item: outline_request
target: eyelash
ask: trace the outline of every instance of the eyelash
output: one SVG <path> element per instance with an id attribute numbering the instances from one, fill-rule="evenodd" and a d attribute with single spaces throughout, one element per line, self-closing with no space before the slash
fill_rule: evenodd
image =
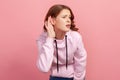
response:
<path id="1" fill-rule="evenodd" d="M 67 18 L 65 16 L 61 18 Z"/>
<path id="2" fill-rule="evenodd" d="M 65 16 L 61 18 L 66 18 L 66 16 Z M 70 17 L 69 17 L 70 19 L 72 18 Z"/>

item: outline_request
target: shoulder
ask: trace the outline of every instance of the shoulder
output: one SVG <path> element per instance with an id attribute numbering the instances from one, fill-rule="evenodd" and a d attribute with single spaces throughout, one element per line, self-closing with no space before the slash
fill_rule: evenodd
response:
<path id="1" fill-rule="evenodd" d="M 82 39 L 82 37 L 80 33 L 81 32 L 76 31 L 72 31 L 71 29 L 70 34 L 73 39 L 79 40 L 77 39 Z"/>
<path id="2" fill-rule="evenodd" d="M 37 39 L 37 40 L 41 40 L 42 38 L 42 40 L 46 39 L 47 35 L 47 32 L 42 32 Z"/>

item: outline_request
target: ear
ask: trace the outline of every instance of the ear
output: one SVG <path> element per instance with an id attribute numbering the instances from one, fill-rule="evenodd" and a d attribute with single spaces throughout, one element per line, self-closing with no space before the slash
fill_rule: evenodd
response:
<path id="1" fill-rule="evenodd" d="M 52 25 L 55 25 L 55 21 L 56 22 L 54 17 L 51 17 L 50 21 Z"/>

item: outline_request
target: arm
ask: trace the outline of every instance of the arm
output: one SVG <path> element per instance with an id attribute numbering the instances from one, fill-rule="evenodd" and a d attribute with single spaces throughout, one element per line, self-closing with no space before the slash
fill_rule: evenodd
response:
<path id="1" fill-rule="evenodd" d="M 78 45 L 77 50 L 74 56 L 74 62 L 75 60 L 74 68 L 74 72 L 75 70 L 74 75 L 74 80 L 85 80 L 86 66 L 86 56 L 87 58 L 86 49 L 85 51 L 84 46 L 82 40 L 82 38 L 79 34 L 79 40 L 78 38 L 77 45 Z"/>
<path id="2" fill-rule="evenodd" d="M 54 51 L 53 44 L 54 39 L 49 37 L 46 37 L 46 38 L 43 36 L 41 36 L 37 41 L 39 55 L 38 56 L 37 65 L 38 69 L 42 71 L 43 72 L 48 72 L 50 70 L 53 59 L 53 55 Z"/>
<path id="3" fill-rule="evenodd" d="M 45 22 L 45 26 L 47 30 L 47 36 L 41 35 L 41 36 L 37 41 L 39 53 L 37 64 L 37 66 L 40 70 L 44 72 L 48 72 L 50 70 L 53 59 L 54 47 L 53 45 L 54 41 L 55 34 L 54 29 L 52 24 L 52 20 L 51 16 L 47 19 L 49 20 Z"/>

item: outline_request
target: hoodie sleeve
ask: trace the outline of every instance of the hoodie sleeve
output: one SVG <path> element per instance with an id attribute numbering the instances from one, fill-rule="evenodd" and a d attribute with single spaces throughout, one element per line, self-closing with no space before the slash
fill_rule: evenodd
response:
<path id="1" fill-rule="evenodd" d="M 74 69 L 74 80 L 85 80 L 86 66 L 86 58 L 87 56 L 86 51 L 83 44 L 82 39 L 83 38 L 79 35 L 78 34 L 77 45 L 76 43 L 77 47 L 77 50 L 74 56 L 74 62 L 75 60 Z"/>
<path id="2" fill-rule="evenodd" d="M 53 59 L 54 48 L 53 44 L 54 40 L 53 38 L 47 37 L 43 35 L 41 35 L 37 41 L 38 49 L 39 54 L 38 55 L 37 66 L 40 71 L 44 72 L 48 72 L 50 70 Z"/>

